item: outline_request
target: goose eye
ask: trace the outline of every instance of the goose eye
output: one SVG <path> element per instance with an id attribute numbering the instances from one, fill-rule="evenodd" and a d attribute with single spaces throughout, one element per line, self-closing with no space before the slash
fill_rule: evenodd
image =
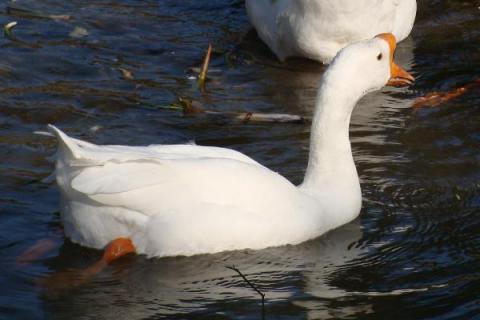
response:
<path id="1" fill-rule="evenodd" d="M 383 56 L 381 52 L 377 57 L 377 60 L 381 61 L 379 60 L 381 60 Z"/>

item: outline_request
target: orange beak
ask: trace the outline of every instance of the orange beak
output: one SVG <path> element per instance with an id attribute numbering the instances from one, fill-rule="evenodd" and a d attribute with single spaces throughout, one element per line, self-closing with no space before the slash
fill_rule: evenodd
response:
<path id="1" fill-rule="evenodd" d="M 385 33 L 375 36 L 384 40 L 388 43 L 390 50 L 390 64 L 391 76 L 386 85 L 399 87 L 404 86 L 410 85 L 414 82 L 415 78 L 409 73 L 394 62 L 394 53 L 396 49 L 396 39 L 394 35 L 390 33 Z"/>

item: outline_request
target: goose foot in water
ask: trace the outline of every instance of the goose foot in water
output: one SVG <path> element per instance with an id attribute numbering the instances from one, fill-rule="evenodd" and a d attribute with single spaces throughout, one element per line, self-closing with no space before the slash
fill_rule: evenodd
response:
<path id="1" fill-rule="evenodd" d="M 131 253 L 135 253 L 135 248 L 131 240 L 127 238 L 117 238 L 109 243 L 104 249 L 104 253 L 101 259 L 87 268 L 80 270 L 71 270 L 53 274 L 46 278 L 37 282 L 42 287 L 50 291 L 56 292 L 71 289 L 77 287 L 89 281 L 93 277 L 105 269 L 108 265 L 122 257 Z"/>
<path id="2" fill-rule="evenodd" d="M 132 242 L 129 238 L 117 238 L 109 243 L 106 247 L 102 259 L 104 261 L 108 264 L 126 255 L 131 253 L 135 253 L 135 248 Z"/>

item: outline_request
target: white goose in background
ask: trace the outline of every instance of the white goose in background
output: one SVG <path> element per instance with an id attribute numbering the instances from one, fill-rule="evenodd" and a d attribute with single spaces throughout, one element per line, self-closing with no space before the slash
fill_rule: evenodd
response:
<path id="1" fill-rule="evenodd" d="M 51 124 L 48 129 L 59 139 L 56 167 L 57 180 L 61 193 L 61 215 L 66 236 L 76 243 L 97 249 L 106 248 L 107 262 L 124 253 L 133 251 L 153 257 L 200 254 L 247 248 L 255 249 L 305 242 L 358 217 L 362 201 L 360 186 L 350 147 L 349 134 L 350 116 L 358 100 L 367 93 L 379 89 L 388 82 L 407 86 L 414 78 L 392 61 L 396 43 L 392 34 L 382 34 L 372 39 L 352 44 L 341 51 L 324 74 L 318 94 L 311 131 L 309 160 L 303 184 L 296 186 L 283 177 L 241 153 L 230 149 L 192 145 L 154 145 L 142 147 L 108 145 L 100 146 L 69 137 Z M 121 240 L 112 248 L 108 243 L 116 243 L 116 238 Z"/>
<path id="2" fill-rule="evenodd" d="M 416 0 L 246 0 L 246 7 L 248 15 L 260 38 L 265 42 L 281 61 L 293 56 L 309 58 L 324 63 L 329 63 L 340 49 L 353 42 L 370 39 L 377 34 L 384 33 L 393 33 L 398 41 L 405 39 L 411 32 L 415 18 L 417 6 Z"/>

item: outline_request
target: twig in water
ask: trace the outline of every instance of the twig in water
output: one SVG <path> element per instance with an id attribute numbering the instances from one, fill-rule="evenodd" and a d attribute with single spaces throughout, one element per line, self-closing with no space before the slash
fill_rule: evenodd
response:
<path id="1" fill-rule="evenodd" d="M 207 76 L 210 59 L 212 50 L 212 48 L 211 44 L 209 44 L 206 55 L 205 56 L 201 70 L 198 80 L 198 84 L 202 91 L 203 90 L 204 90 L 206 78 Z"/>
<path id="2" fill-rule="evenodd" d="M 178 97 L 178 100 L 168 105 L 163 105 L 159 106 L 146 102 L 141 102 L 141 105 L 153 109 L 175 110 L 182 111 L 185 116 L 194 116 L 200 114 L 216 117 L 224 117 L 240 121 L 246 124 L 251 122 L 262 123 L 296 123 L 303 124 L 311 121 L 311 117 L 291 114 L 271 113 L 261 113 L 245 111 L 227 111 L 225 112 L 207 109 L 199 102 L 186 97 Z"/>
<path id="3" fill-rule="evenodd" d="M 227 266 L 225 267 L 236 272 L 240 275 L 247 284 L 261 296 L 262 306 L 262 320 L 265 320 L 265 303 L 264 305 L 265 298 L 265 294 L 261 291 L 244 276 L 239 269 L 233 265 L 231 266 Z"/>
<path id="4" fill-rule="evenodd" d="M 51 19 L 57 21 L 66 21 L 71 19 L 71 16 L 66 14 L 52 14 L 37 12 L 29 10 L 16 7 L 8 6 L 6 8 L 6 14 L 22 18 L 28 18 L 47 19 Z"/>

